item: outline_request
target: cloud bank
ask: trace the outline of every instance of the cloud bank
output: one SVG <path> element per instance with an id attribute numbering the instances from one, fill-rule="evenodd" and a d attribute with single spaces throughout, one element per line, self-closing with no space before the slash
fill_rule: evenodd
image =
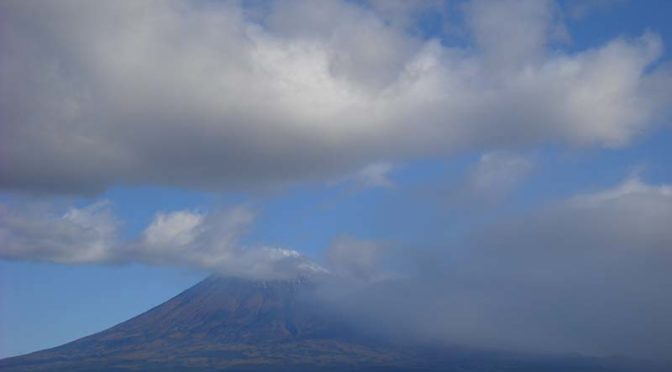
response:
<path id="1" fill-rule="evenodd" d="M 653 32 L 630 38 L 617 38 L 593 49 L 571 52 L 555 47 L 560 24 L 555 4 L 544 1 L 474 1 L 463 9 L 471 46 L 453 46 L 409 32 L 409 23 L 418 8 L 374 2 L 368 5 L 342 1 L 275 1 L 256 6 L 245 2 L 116 1 L 108 4 L 71 0 L 55 2 L 4 1 L 0 6 L 0 184 L 5 190 L 58 193 L 96 193 L 111 185 L 173 185 L 213 190 L 270 187 L 304 181 L 338 178 L 372 165 L 464 150 L 527 146 L 548 142 L 576 145 L 621 146 L 648 129 L 670 103 L 669 87 L 655 81 L 670 80 L 668 71 L 655 68 L 663 43 Z"/>
<path id="2" fill-rule="evenodd" d="M 604 356 L 621 355 L 669 360 L 669 347 L 672 343 L 672 326 L 668 320 L 672 309 L 672 295 L 668 287 L 672 277 L 669 267 L 672 263 L 672 185 L 648 185 L 633 177 L 610 189 L 568 198 L 522 216 L 472 230 L 470 237 L 461 242 L 437 242 L 438 250 L 418 246 L 384 252 L 404 264 L 406 279 L 379 282 L 363 290 L 359 287 L 354 297 L 342 296 L 336 300 L 357 319 L 381 331 L 400 336 L 465 345 L 513 350 L 561 353 L 579 353 Z"/>

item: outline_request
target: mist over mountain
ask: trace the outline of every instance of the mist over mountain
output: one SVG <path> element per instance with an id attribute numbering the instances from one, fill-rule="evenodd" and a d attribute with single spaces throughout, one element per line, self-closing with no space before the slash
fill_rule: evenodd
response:
<path id="1" fill-rule="evenodd" d="M 576 356 L 527 354 L 482 350 L 454 345 L 422 343 L 410 338 L 391 337 L 355 322 L 320 299 L 320 281 L 314 279 L 276 280 L 268 281 L 212 276 L 168 301 L 134 318 L 101 332 L 58 347 L 0 361 L 2 371 L 42 371 L 65 370 L 71 371 L 166 370 L 242 370 L 251 371 L 274 370 L 382 370 L 527 371 L 658 371 L 653 365 L 639 364 L 634 368 L 633 361 L 602 359 Z"/>

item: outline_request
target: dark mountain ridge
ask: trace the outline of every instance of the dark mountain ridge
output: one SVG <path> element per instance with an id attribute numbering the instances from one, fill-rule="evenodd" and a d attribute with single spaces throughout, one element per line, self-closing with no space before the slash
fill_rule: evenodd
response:
<path id="1" fill-rule="evenodd" d="M 304 278 L 288 281 L 256 281 L 212 276 L 164 303 L 134 318 L 101 332 L 58 347 L 0 361 L 1 371 L 65 370 L 72 371 L 160 370 L 165 371 L 196 370 L 422 370 L 463 371 L 632 371 L 655 370 L 641 365 L 631 369 L 626 363 L 590 358 L 548 357 L 489 352 L 452 347 L 424 347 L 389 341 L 354 328 L 337 313 L 317 299 L 315 282 Z"/>

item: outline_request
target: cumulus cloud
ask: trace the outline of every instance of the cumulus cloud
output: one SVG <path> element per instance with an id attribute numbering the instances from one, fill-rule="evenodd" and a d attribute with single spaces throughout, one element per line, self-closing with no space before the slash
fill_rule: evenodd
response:
<path id="1" fill-rule="evenodd" d="M 258 8 L 230 2 L 118 1 L 107 4 L 71 0 L 55 2 L 4 1 L 0 9 L 0 187 L 12 190 L 73 193 L 99 191 L 112 184 L 174 185 L 218 190 L 247 187 L 269 187 L 301 181 L 341 177 L 383 159 L 395 161 L 468 149 L 528 145 L 549 141 L 581 145 L 620 146 L 647 129 L 669 103 L 669 87 L 657 85 L 652 77 L 669 79 L 669 72 L 655 69 L 663 42 L 654 34 L 615 39 L 594 49 L 569 53 L 550 46 L 558 21 L 552 3 L 540 1 L 476 1 L 465 8 L 465 17 L 476 46 L 458 47 L 419 37 L 393 18 L 414 10 L 337 1 L 277 1 Z"/>
<path id="2" fill-rule="evenodd" d="M 499 348 L 563 353 L 574 352 L 600 356 L 619 355 L 650 358 L 669 359 L 669 348 L 672 338 L 669 315 L 672 311 L 672 297 L 667 285 L 672 279 L 669 268 L 672 263 L 672 185 L 648 185 L 634 177 L 610 189 L 576 196 L 556 202 L 532 213 L 474 230 L 469 238 L 459 244 L 446 242 L 440 249 L 425 249 L 421 247 L 395 252 L 403 262 L 415 262 L 415 269 L 407 271 L 407 279 L 379 283 L 343 302 L 346 310 L 387 332 L 433 340 Z"/>
<path id="3" fill-rule="evenodd" d="M 14 209 L 6 206 L 0 206 L 0 234 L 1 256 L 6 259 L 15 259 L 20 260 L 28 258 L 63 263 L 81 263 L 93 261 L 102 261 L 112 259 L 110 252 L 117 244 L 117 239 L 120 223 L 111 213 L 108 202 L 98 202 L 83 208 L 71 208 L 59 215 L 47 210 L 43 207 Z"/>
<path id="4" fill-rule="evenodd" d="M 114 215 L 109 202 L 99 202 L 80 208 L 70 208 L 64 213 L 59 214 L 41 207 L 35 210 L 25 205 L 0 208 L 0 258 L 12 260 L 42 261 L 69 264 L 114 264 L 135 262 L 153 265 L 167 265 L 188 267 L 230 275 L 257 278 L 287 278 L 326 272 L 323 268 L 293 250 L 275 247 L 254 245 L 246 246 L 239 241 L 254 217 L 249 209 L 240 207 L 208 214 L 185 210 L 166 213 L 159 212 L 140 236 L 134 239 L 122 239 L 119 228 L 121 223 Z"/>

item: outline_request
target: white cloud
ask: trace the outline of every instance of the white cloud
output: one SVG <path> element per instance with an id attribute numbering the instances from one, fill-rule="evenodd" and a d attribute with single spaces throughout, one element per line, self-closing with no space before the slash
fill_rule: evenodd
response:
<path id="1" fill-rule="evenodd" d="M 112 184 L 158 184 L 214 189 L 264 187 L 308 180 L 343 177 L 383 158 L 393 162 L 473 148 L 507 147 L 552 142 L 586 145 L 621 146 L 647 129 L 669 103 L 670 89 L 653 81 L 669 80 L 669 72 L 651 67 L 660 55 L 662 42 L 654 33 L 631 39 L 618 38 L 594 49 L 571 53 L 549 49 L 549 31 L 557 21 L 550 2 L 508 1 L 501 17 L 491 15 L 503 6 L 498 2 L 476 2 L 467 8 L 468 20 L 478 48 L 445 46 L 435 40 L 419 40 L 377 6 L 364 7 L 351 2 L 279 1 L 260 11 L 225 2 L 207 3 L 156 1 L 117 1 L 107 4 L 73 0 L 43 3 L 12 1 L 0 3 L 0 113 L 3 124 L 0 145 L 0 186 L 6 189 L 71 193 L 99 191 Z"/>
<path id="2" fill-rule="evenodd" d="M 108 202 L 100 202 L 81 208 L 71 208 L 62 214 L 56 214 L 43 208 L 30 208 L 25 206 L 15 209 L 0 205 L 0 256 L 7 259 L 46 261 L 65 263 L 82 263 L 94 261 L 113 261 L 114 249 L 118 243 L 119 221 L 112 215 Z"/>
<path id="3" fill-rule="evenodd" d="M 275 247 L 242 244 L 240 240 L 254 216 L 249 209 L 240 207 L 206 214 L 189 211 L 179 211 L 157 214 L 138 239 L 126 240 L 121 238 L 119 228 L 120 222 L 112 213 L 108 202 L 103 202 L 80 208 L 69 208 L 65 214 L 59 215 L 44 208 L 28 213 L 31 209 L 30 205 L 4 206 L 0 209 L 0 258 L 14 260 L 42 261 L 69 264 L 106 264 L 136 262 L 154 265 L 166 265 L 188 267 L 231 275 L 258 278 L 284 278 L 326 272 L 323 268 L 293 250 Z"/>
<path id="4" fill-rule="evenodd" d="M 183 245 L 192 243 L 197 233 L 197 229 L 203 220 L 203 215 L 187 211 L 180 211 L 171 213 L 158 213 L 152 223 L 148 226 L 144 232 L 144 241 L 148 246 Z"/>

